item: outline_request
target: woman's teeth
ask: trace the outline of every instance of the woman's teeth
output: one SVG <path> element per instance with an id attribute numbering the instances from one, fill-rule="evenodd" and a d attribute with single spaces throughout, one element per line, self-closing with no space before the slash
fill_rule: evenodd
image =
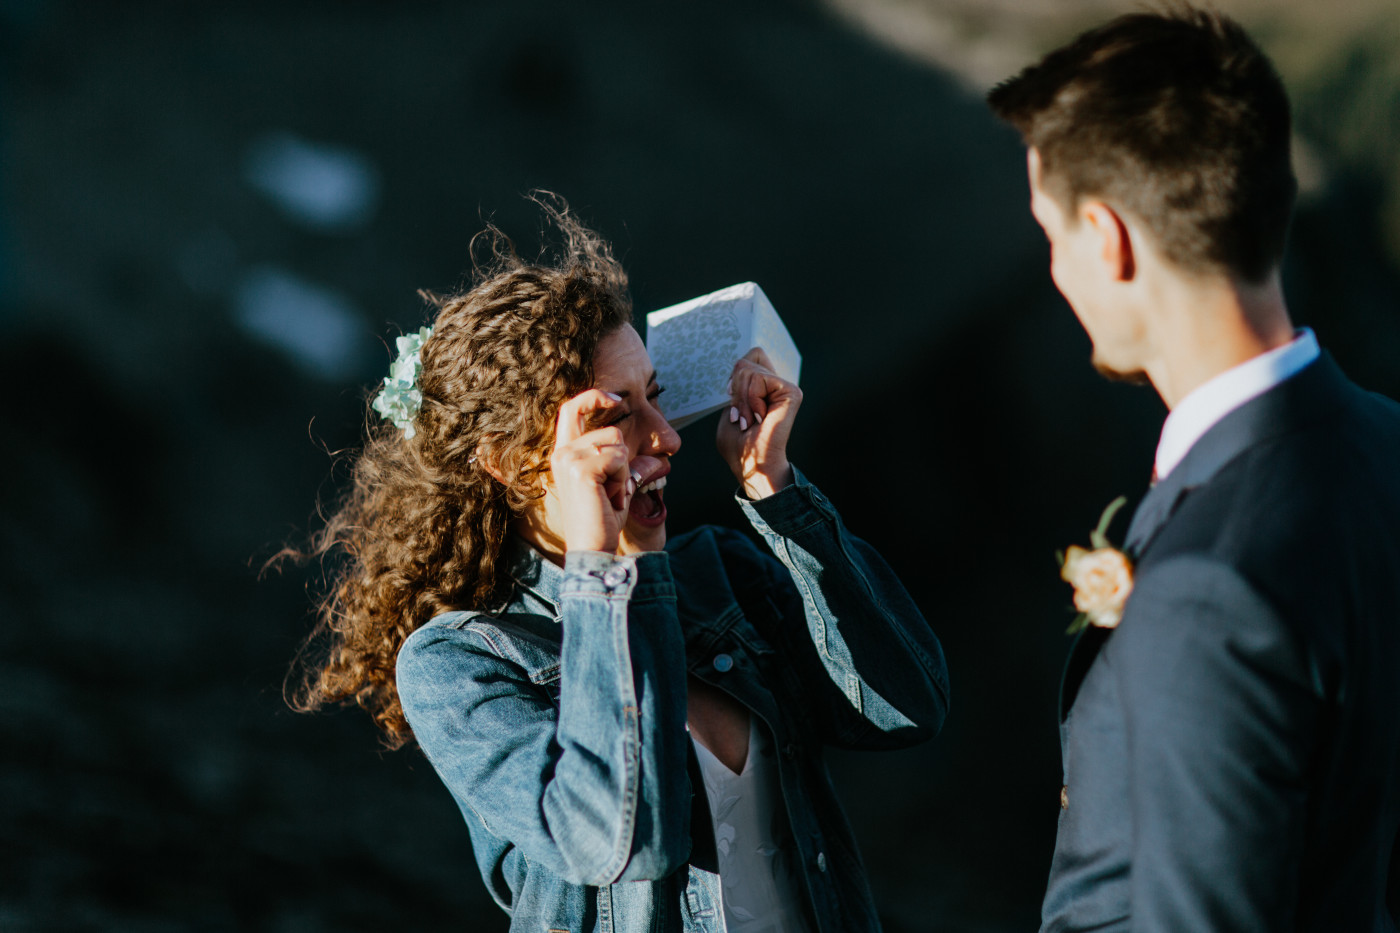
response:
<path id="1" fill-rule="evenodd" d="M 638 494 L 661 490 L 666 486 L 667 478 L 662 476 L 643 486 L 639 487 L 636 491 Z"/>

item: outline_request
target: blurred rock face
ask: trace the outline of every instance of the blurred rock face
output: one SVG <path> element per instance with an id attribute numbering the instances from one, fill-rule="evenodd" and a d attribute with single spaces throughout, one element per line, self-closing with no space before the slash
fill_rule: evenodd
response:
<path id="1" fill-rule="evenodd" d="M 743 280 L 761 284 L 802 350 L 806 399 L 792 454 L 903 574 L 946 643 L 956 694 L 950 726 L 934 744 L 893 756 L 832 756 L 890 931 L 1032 929 L 1051 849 L 1060 785 L 1053 708 L 1070 608 L 1052 553 L 1085 535 L 1107 501 L 1144 489 L 1162 409 L 1149 394 L 1100 383 L 1087 365 L 1088 344 L 1049 282 L 1044 243 L 1027 212 L 1023 156 L 1014 138 L 985 113 L 970 65 L 897 53 L 844 20 L 797 4 L 721 2 L 657 12 L 654 5 L 273 4 L 100 6 L 31 1 L 0 36 L 0 224 L 13 285 L 0 298 L 0 362 L 17 388 L 21 421 L 0 462 L 0 744 L 0 929 L 504 930 L 507 922 L 479 884 L 463 819 L 420 755 L 381 755 L 363 715 L 295 716 L 281 701 L 282 678 L 303 635 L 317 568 L 257 580 L 261 560 L 314 525 L 313 506 L 344 478 L 330 453 L 356 445 L 369 393 L 385 373 L 395 335 L 425 322 L 415 288 L 451 289 L 470 268 L 469 239 L 491 217 L 533 254 L 540 219 L 519 196 L 535 186 L 557 190 L 617 246 L 631 273 L 638 314 Z M 1318 103 L 1300 93 L 1329 182 L 1299 216 L 1288 274 L 1294 308 L 1364 385 L 1397 394 L 1396 281 L 1376 230 L 1378 179 L 1329 149 L 1326 101 L 1347 101 L 1377 73 L 1363 58 L 1355 73 L 1319 65 Z M 674 527 L 740 519 L 705 424 L 688 429 L 668 493 Z M 1038 44 L 1069 35 L 1064 3 L 965 3 L 939 7 L 995 46 L 1001 16 Z M 1019 50 L 997 59 L 994 78 L 1023 64 Z M 953 31 L 946 47 L 983 54 Z"/>

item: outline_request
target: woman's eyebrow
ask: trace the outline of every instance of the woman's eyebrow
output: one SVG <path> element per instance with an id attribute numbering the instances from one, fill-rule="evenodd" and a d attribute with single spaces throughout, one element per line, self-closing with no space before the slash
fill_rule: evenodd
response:
<path id="1" fill-rule="evenodd" d="M 630 397 L 630 389 L 621 389 L 613 393 L 623 399 Z M 653 370 L 648 378 L 647 385 L 649 386 L 657 382 L 657 373 Z"/>

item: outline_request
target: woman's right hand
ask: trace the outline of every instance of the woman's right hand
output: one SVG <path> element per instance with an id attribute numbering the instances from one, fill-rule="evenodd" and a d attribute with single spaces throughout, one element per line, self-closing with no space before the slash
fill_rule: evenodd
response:
<path id="1" fill-rule="evenodd" d="M 629 470 L 630 457 L 621 430 L 611 426 L 588 430 L 589 416 L 618 406 L 620 400 L 598 389 L 589 389 L 566 401 L 560 408 L 557 419 L 555 445 L 550 458 L 554 489 L 561 511 L 562 533 L 567 550 L 617 551 L 620 536 L 636 486 Z"/>

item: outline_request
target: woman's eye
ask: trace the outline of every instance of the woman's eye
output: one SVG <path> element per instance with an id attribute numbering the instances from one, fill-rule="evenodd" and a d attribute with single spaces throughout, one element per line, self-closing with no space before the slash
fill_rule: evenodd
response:
<path id="1" fill-rule="evenodd" d="M 600 423 L 598 427 L 610 427 L 619 426 L 631 417 L 633 413 L 630 409 L 615 415 Z M 646 399 L 653 404 L 665 390 L 664 387 L 658 386 L 647 394 Z"/>

